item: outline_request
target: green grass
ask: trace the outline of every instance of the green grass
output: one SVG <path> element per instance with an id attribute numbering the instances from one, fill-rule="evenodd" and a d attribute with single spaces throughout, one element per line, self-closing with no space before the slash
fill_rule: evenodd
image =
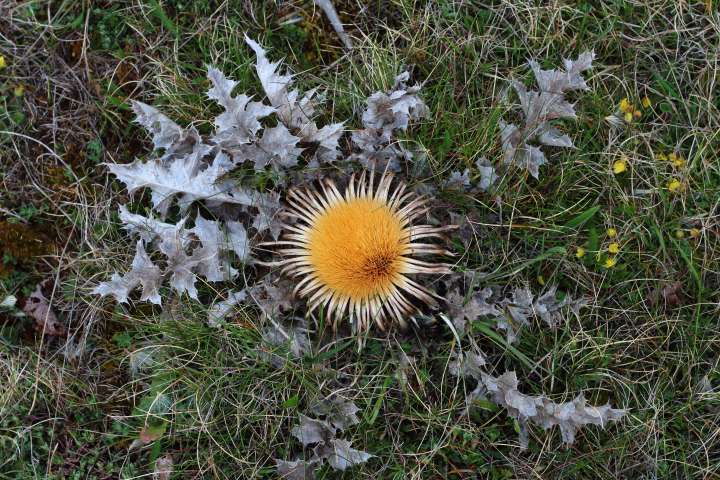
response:
<path id="1" fill-rule="evenodd" d="M 9 65 L 0 72 L 0 131 L 0 160 L 0 217 L 24 224 L 48 237 L 56 253 L 40 259 L 3 259 L 11 273 L 0 278 L 0 300 L 11 293 L 23 299 L 40 279 L 57 275 L 55 308 L 69 327 L 71 341 L 85 348 L 79 360 L 63 354 L 64 339 L 41 337 L 28 321 L 0 311 L 0 478 L 136 478 L 151 475 L 156 458 L 172 454 L 176 478 L 275 478 L 274 460 L 308 455 L 288 432 L 313 401 L 338 390 L 361 408 L 361 422 L 343 436 L 375 457 L 342 475 L 325 467 L 319 478 L 680 478 L 707 479 L 720 477 L 720 347 L 720 211 L 720 107 L 716 87 L 720 17 L 715 5 L 692 1 L 456 2 L 334 2 L 358 45 L 348 56 L 313 2 L 222 4 L 200 0 L 127 2 L 39 2 L 20 3 L 0 23 L 0 51 Z M 466 213 L 478 239 L 468 246 L 452 242 L 462 255 L 458 268 L 488 273 L 480 285 L 529 285 L 534 292 L 555 283 L 563 293 L 592 298 L 579 320 L 570 315 L 556 331 L 538 323 L 522 331 L 518 345 L 508 346 L 489 322 L 475 324 L 471 333 L 490 360 L 490 371 L 517 370 L 523 391 L 565 401 L 584 391 L 590 402 L 627 408 L 627 417 L 604 430 L 587 426 L 570 448 L 564 448 L 558 431 L 531 427 L 530 449 L 518 449 L 516 426 L 503 409 L 484 402 L 462 415 L 471 385 L 450 375 L 446 366 L 456 341 L 442 323 L 408 332 L 373 333 L 360 353 L 353 338 L 323 327 L 312 336 L 313 354 L 277 367 L 268 362 L 259 332 L 263 322 L 251 307 L 244 308 L 225 329 L 207 328 L 204 304 L 179 297 L 169 298 L 165 312 L 149 306 L 115 307 L 88 294 L 93 285 L 130 263 L 131 254 L 114 212 L 128 197 L 99 163 L 127 161 L 150 152 L 143 131 L 131 121 L 129 98 L 156 104 L 181 125 L 211 117 L 217 110 L 206 97 L 205 64 L 213 63 L 240 82 L 240 90 L 260 94 L 243 31 L 267 46 L 273 59 L 286 58 L 302 88 L 325 87 L 330 122 L 351 118 L 355 128 L 367 94 L 390 86 L 395 75 L 409 66 L 433 115 L 405 136 L 428 152 L 428 171 L 421 181 L 435 182 L 485 156 L 496 164 L 500 157 L 498 119 L 513 116 L 502 96 L 508 79 L 534 82 L 525 60 L 536 57 L 546 69 L 589 48 L 597 54 L 587 93 L 575 96 L 579 119 L 562 124 L 578 148 L 551 153 L 538 181 L 518 170 L 507 170 L 493 193 L 473 196 L 443 191 L 437 207 Z M 654 105 L 626 129 L 613 130 L 605 119 L 625 96 L 636 104 L 647 95 Z M 679 305 L 650 302 L 658 290 L 678 280 L 683 286 Z M 617 229 L 621 251 L 614 269 L 604 268 L 609 227 Z M 677 150 L 688 164 L 680 172 L 655 156 Z M 145 427 L 160 434 L 151 444 L 129 450 Z M 206 305 L 229 285 L 202 285 L 201 298 Z M 613 176 L 611 163 L 625 154 L 629 171 Z M 666 187 L 673 177 L 684 181 L 685 191 L 670 193 Z M 134 370 L 143 351 L 151 354 L 153 363 Z M 135 211 L 145 210 L 147 198 L 133 198 Z M 577 246 L 588 251 L 582 259 L 574 257 Z M 26 87 L 23 96 L 13 95 L 17 84 Z"/>

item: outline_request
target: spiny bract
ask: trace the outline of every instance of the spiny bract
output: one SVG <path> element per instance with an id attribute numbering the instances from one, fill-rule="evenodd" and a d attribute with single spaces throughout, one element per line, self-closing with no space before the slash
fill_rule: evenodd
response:
<path id="1" fill-rule="evenodd" d="M 277 252 L 284 258 L 274 264 L 284 266 L 283 272 L 300 279 L 294 290 L 297 295 L 308 298 L 309 311 L 325 305 L 325 315 L 337 322 L 347 311 L 353 328 L 359 331 L 366 330 L 374 320 L 382 330 L 388 318 L 394 319 L 402 326 L 406 326 L 406 317 L 417 309 L 406 296 L 410 295 L 429 305 L 435 305 L 437 296 L 407 276 L 415 273 L 442 274 L 451 272 L 450 265 L 419 260 L 415 256 L 453 254 L 435 243 L 417 242 L 422 239 L 442 237 L 442 232 L 455 227 L 445 226 L 413 225 L 413 221 L 428 210 L 427 200 L 407 191 L 405 184 L 399 183 L 393 188 L 393 175 L 385 172 L 375 186 L 376 173 L 372 169 L 368 175 L 365 170 L 358 179 L 353 174 L 343 195 L 332 180 L 326 179 L 321 183 L 321 191 L 310 189 L 292 189 L 288 194 L 288 217 L 299 222 L 284 224 L 285 234 L 283 240 L 271 244 L 285 246 Z"/>

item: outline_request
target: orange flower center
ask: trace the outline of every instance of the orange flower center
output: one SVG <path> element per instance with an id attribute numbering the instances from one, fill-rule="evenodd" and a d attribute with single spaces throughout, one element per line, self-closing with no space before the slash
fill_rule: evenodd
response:
<path id="1" fill-rule="evenodd" d="M 333 292 L 349 297 L 354 300 L 366 299 L 389 292 L 393 284 L 398 281 L 406 269 L 406 263 L 403 257 L 409 250 L 409 234 L 396 214 L 384 203 L 375 199 L 358 198 L 350 200 L 345 200 L 329 208 L 315 221 L 309 236 L 310 262 L 315 269 L 318 279 L 322 282 Z"/>

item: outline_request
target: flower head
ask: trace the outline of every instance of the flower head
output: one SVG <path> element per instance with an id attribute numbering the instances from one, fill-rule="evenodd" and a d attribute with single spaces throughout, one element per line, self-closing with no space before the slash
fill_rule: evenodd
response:
<path id="1" fill-rule="evenodd" d="M 619 253 L 620 249 L 620 245 L 618 243 L 614 242 L 612 243 L 610 243 L 608 247 L 608 252 L 612 254 L 616 254 Z"/>
<path id="2" fill-rule="evenodd" d="M 604 267 L 608 269 L 612 268 L 617 265 L 617 260 L 613 257 L 609 257 L 605 260 L 604 265 Z"/>
<path id="3" fill-rule="evenodd" d="M 652 103 L 649 97 L 647 96 L 645 96 L 641 101 L 643 108 L 650 108 L 652 105 Z"/>
<path id="4" fill-rule="evenodd" d="M 575 257 L 579 259 L 584 257 L 586 253 L 586 250 L 582 247 L 577 247 L 575 254 Z"/>
<path id="5" fill-rule="evenodd" d="M 288 194 L 288 216 L 300 220 L 294 224 L 286 223 L 284 238 L 272 244 L 284 246 L 278 252 L 283 258 L 275 264 L 284 266 L 283 272 L 300 280 L 295 288 L 295 294 L 308 299 L 309 312 L 324 305 L 326 317 L 338 320 L 347 312 L 354 329 L 359 331 L 366 330 L 374 320 L 384 330 L 387 318 L 395 319 L 401 326 L 406 325 L 405 317 L 417 309 L 407 298 L 413 297 L 429 305 L 434 305 L 438 296 L 407 276 L 416 273 L 435 274 L 450 273 L 450 265 L 419 260 L 415 256 L 453 255 L 438 245 L 420 240 L 442 237 L 442 232 L 456 227 L 446 226 L 413 225 L 412 221 L 427 211 L 427 200 L 406 191 L 406 186 L 401 183 L 392 188 L 393 175 L 384 173 L 375 186 L 375 172 L 371 170 L 369 177 L 365 171 L 358 180 L 353 174 L 343 195 L 331 180 L 327 179 L 321 183 L 322 190 L 306 189 L 292 189 Z"/>
<path id="6" fill-rule="evenodd" d="M 628 113 L 632 114 L 635 108 L 633 104 L 629 101 L 627 97 L 626 97 L 621 100 L 619 104 L 619 108 L 622 113 Z"/>
<path id="7" fill-rule="evenodd" d="M 675 168 L 682 168 L 685 164 L 685 160 L 680 156 L 673 152 L 667 155 L 667 159 L 670 160 Z"/>
<path id="8" fill-rule="evenodd" d="M 627 163 L 625 157 L 620 158 L 622 159 L 616 160 L 613 164 L 613 171 L 615 175 L 620 174 L 626 171 L 627 169 Z"/>
<path id="9" fill-rule="evenodd" d="M 669 191 L 674 193 L 683 189 L 683 186 L 681 182 L 677 179 L 673 179 L 668 183 L 667 187 Z"/>
<path id="10" fill-rule="evenodd" d="M 616 237 L 618 233 L 616 229 L 612 227 L 607 229 L 606 233 L 609 238 L 614 238 Z"/>
<path id="11" fill-rule="evenodd" d="M 6 67 L 6 60 L 4 56 L 2 55 L 0 55 L 0 70 Z"/>

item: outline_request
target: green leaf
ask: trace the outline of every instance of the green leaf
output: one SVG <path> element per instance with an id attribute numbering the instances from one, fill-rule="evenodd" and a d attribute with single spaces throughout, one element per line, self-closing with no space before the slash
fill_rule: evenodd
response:
<path id="1" fill-rule="evenodd" d="M 601 207 L 597 205 L 586 210 L 569 221 L 563 226 L 570 229 L 575 228 L 583 224 L 589 220 L 599 211 Z"/>

